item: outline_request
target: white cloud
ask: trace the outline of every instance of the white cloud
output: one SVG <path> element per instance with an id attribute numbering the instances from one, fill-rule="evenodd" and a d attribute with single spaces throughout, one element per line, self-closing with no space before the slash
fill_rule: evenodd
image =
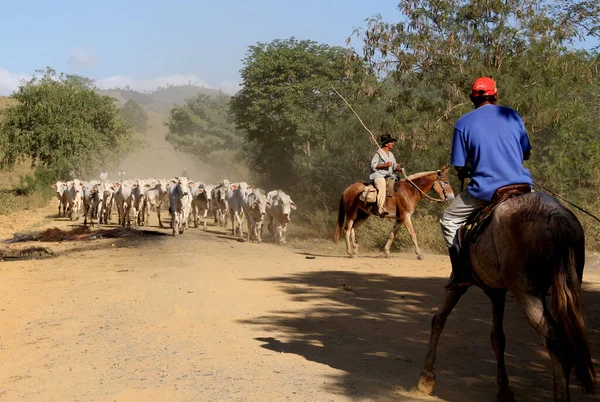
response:
<path id="1" fill-rule="evenodd" d="M 68 64 L 73 67 L 78 68 L 87 68 L 91 67 L 96 63 L 97 59 L 93 52 L 89 49 L 83 48 L 73 48 L 70 55 L 68 59 Z"/>
<path id="2" fill-rule="evenodd" d="M 177 75 L 162 76 L 149 79 L 136 79 L 129 76 L 122 76 L 118 75 L 100 79 L 96 81 L 96 85 L 101 89 L 122 88 L 129 86 L 131 89 L 139 91 L 151 91 L 155 90 L 160 86 L 164 87 L 168 85 L 185 85 L 189 84 L 203 87 L 210 88 L 206 83 L 196 76 L 192 74 L 175 74 Z"/>
<path id="3" fill-rule="evenodd" d="M 215 87 L 207 84 L 194 74 L 175 74 L 173 75 L 156 77 L 148 79 L 137 79 L 130 76 L 124 76 L 118 75 L 99 79 L 95 81 L 97 86 L 101 89 L 124 88 L 127 86 L 134 90 L 141 91 L 153 91 L 160 87 L 164 87 L 168 85 L 185 85 L 190 84 L 202 87 L 221 90 L 227 94 L 232 95 L 241 89 L 240 83 L 233 81 L 223 81 Z M 13 73 L 1 68 L 0 69 L 0 95 L 10 95 L 13 91 L 17 90 L 23 80 L 27 81 L 31 79 L 32 75 L 21 73 Z"/>
<path id="4" fill-rule="evenodd" d="M 0 68 L 0 95 L 7 96 L 11 94 L 12 92 L 17 90 L 22 81 L 27 81 L 31 79 L 31 75 L 24 74 L 20 73 L 12 73 L 4 69 Z"/>
<path id="5" fill-rule="evenodd" d="M 241 88 L 240 84 L 238 82 L 232 81 L 222 81 L 218 86 L 218 88 L 222 90 L 225 93 L 229 95 L 235 95 Z"/>

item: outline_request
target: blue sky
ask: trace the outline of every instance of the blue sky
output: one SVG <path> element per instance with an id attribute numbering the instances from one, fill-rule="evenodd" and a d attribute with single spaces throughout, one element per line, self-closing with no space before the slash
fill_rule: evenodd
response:
<path id="1" fill-rule="evenodd" d="M 3 3 L 0 30 L 0 95 L 6 95 L 15 89 L 21 79 L 27 78 L 37 70 L 49 66 L 61 72 L 76 73 L 95 79 L 104 87 L 129 85 L 135 88 L 148 90 L 167 83 L 186 83 L 190 81 L 233 92 L 240 80 L 239 73 L 248 45 L 294 36 L 299 39 L 310 39 L 327 44 L 344 46 L 346 38 L 369 17 L 380 14 L 387 20 L 397 20 L 401 14 L 397 11 L 398 0 L 313 0 L 295 1 L 281 0 L 111 1 L 32 1 L 22 0 Z"/>

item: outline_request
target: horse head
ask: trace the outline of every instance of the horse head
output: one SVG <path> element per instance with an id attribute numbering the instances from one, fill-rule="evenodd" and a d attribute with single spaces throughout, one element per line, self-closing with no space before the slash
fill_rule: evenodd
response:
<path id="1" fill-rule="evenodd" d="M 441 169 L 436 171 L 436 178 L 433 183 L 432 188 L 438 195 L 442 199 L 447 203 L 455 198 L 453 190 L 449 182 L 448 175 L 448 167 L 442 167 Z"/>

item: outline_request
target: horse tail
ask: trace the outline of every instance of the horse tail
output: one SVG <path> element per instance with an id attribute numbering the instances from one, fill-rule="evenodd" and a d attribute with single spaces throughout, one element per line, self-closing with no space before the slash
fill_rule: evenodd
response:
<path id="1" fill-rule="evenodd" d="M 562 362 L 574 367 L 576 377 L 585 393 L 594 394 L 596 373 L 591 358 L 582 311 L 581 298 L 581 282 L 584 260 L 584 244 L 583 233 L 573 225 L 572 218 L 560 213 L 551 217 L 551 228 L 554 239 L 554 252 L 553 259 L 554 265 L 552 295 L 552 311 L 554 316 L 557 335 L 558 347 L 561 351 L 559 357 Z"/>
<path id="2" fill-rule="evenodd" d="M 340 198 L 339 209 L 338 216 L 335 228 L 333 237 L 334 241 L 335 244 L 339 243 L 342 227 L 345 221 L 345 215 L 346 213 L 342 195 Z"/>

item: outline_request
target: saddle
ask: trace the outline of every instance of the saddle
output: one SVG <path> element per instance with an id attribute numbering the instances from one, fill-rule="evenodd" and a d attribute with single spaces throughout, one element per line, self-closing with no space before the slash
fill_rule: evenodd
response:
<path id="1" fill-rule="evenodd" d="M 498 205 L 511 198 L 526 194 L 531 192 L 531 188 L 529 184 L 516 184 L 512 185 L 506 186 L 497 189 L 488 205 L 482 209 L 471 214 L 465 223 L 458 229 L 458 240 L 461 250 L 465 244 L 467 246 L 471 243 L 475 243 L 478 236 L 491 220 L 493 212 Z"/>
<path id="2" fill-rule="evenodd" d="M 366 185 L 359 197 L 360 200 L 366 203 L 375 203 L 377 195 L 377 190 L 375 186 L 370 182 L 362 182 Z M 397 191 L 398 181 L 395 177 L 386 177 L 386 186 L 387 196 L 390 197 Z"/>

